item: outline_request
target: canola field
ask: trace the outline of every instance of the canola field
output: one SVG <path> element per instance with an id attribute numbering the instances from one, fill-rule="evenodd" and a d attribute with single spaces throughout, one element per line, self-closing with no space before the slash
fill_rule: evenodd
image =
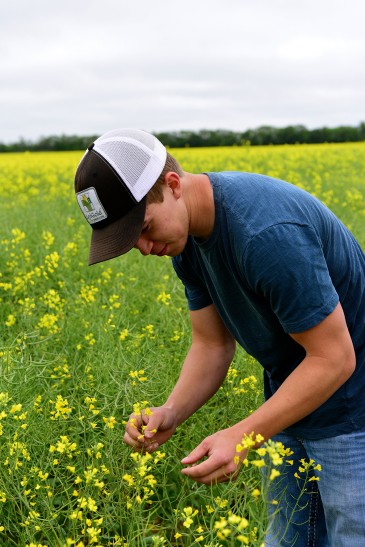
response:
<path id="1" fill-rule="evenodd" d="M 87 266 L 90 229 L 77 207 L 73 189 L 73 176 L 83 152 L 0 154 L 0 545 L 28 547 L 145 546 L 262 546 L 267 526 L 265 488 L 260 477 L 260 467 L 269 466 L 267 481 L 281 480 L 276 467 L 283 460 L 306 489 L 310 480 L 321 479 L 318 465 L 309 461 L 296 468 L 290 458 L 290 448 L 266 442 L 261 449 L 251 450 L 236 481 L 209 487 L 197 485 L 181 475 L 181 459 L 207 435 L 229 426 L 254 410 L 263 399 L 260 366 L 239 348 L 225 381 L 216 395 L 178 430 L 174 437 L 153 454 L 136 454 L 123 443 L 124 424 L 131 412 L 162 404 L 176 381 L 190 338 L 189 321 L 182 286 L 175 276 L 168 258 L 142 257 L 135 249 L 123 257 L 91 267 Z M 171 150 L 186 171 L 195 172 L 234 170 L 258 172 L 289 181 L 313 193 L 339 216 L 365 248 L 365 143 L 358 144 L 220 148 Z M 250 438 L 245 438 L 242 445 L 250 446 Z"/>

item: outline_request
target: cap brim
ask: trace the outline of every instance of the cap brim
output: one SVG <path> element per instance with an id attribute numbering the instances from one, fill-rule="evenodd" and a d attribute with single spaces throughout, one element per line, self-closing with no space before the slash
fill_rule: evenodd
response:
<path id="1" fill-rule="evenodd" d="M 133 248 L 140 236 L 145 218 L 146 204 L 146 197 L 121 218 L 103 228 L 93 228 L 92 233 L 89 258 L 89 265 L 94 264 L 111 259 L 124 254 Z"/>

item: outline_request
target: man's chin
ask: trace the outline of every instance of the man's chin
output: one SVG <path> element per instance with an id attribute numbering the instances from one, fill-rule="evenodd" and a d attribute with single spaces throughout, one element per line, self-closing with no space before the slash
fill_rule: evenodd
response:
<path id="1" fill-rule="evenodd" d="M 183 241 L 185 242 L 183 243 L 178 244 L 173 247 L 172 246 L 168 248 L 167 252 L 167 256 L 172 257 L 180 255 L 184 250 L 186 245 L 187 241 Z"/>

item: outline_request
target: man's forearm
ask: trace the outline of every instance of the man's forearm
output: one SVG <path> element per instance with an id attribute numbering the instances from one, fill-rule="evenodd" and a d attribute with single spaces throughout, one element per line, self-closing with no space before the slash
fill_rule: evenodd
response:
<path id="1" fill-rule="evenodd" d="M 256 434 L 261 434 L 266 440 L 305 417 L 318 408 L 347 380 L 348 374 L 346 367 L 336 367 L 330 362 L 325 362 L 321 359 L 307 357 L 303 361 L 284 382 L 276 393 L 247 418 L 233 427 L 242 427 L 242 431 L 248 434 L 252 431 Z"/>
<path id="2" fill-rule="evenodd" d="M 169 407 L 175 410 L 179 425 L 183 422 L 205 403 L 208 399 L 214 395 L 221 385 L 225 378 L 230 364 L 234 354 L 234 348 L 232 345 L 227 347 L 214 347 L 208 348 L 203 344 L 193 344 L 190 349 L 183 364 L 180 376 L 172 392 L 163 406 Z"/>
<path id="3" fill-rule="evenodd" d="M 306 356 L 302 362 L 287 378 L 273 396 L 269 399 L 245 421 L 245 427 L 251 427 L 255 433 L 261 433 L 266 439 L 299 421 L 321 406 L 336 391 L 344 384 L 354 371 L 356 366 L 355 353 L 341 305 L 339 303 L 333 312 L 317 325 L 301 333 L 291 334 L 292 338 L 306 350 Z"/>

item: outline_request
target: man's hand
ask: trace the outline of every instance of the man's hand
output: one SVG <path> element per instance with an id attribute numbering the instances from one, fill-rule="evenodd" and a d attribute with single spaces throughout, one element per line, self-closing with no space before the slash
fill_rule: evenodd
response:
<path id="1" fill-rule="evenodd" d="M 230 480 L 235 479 L 238 474 L 240 462 L 246 457 L 247 451 L 242 451 L 237 454 L 236 447 L 241 442 L 243 434 L 234 427 L 219 431 L 206 438 L 186 457 L 182 460 L 182 464 L 188 466 L 181 470 L 183 474 L 198 482 L 205 484 L 213 484 Z M 196 463 L 206 457 L 203 462 Z"/>
<path id="2" fill-rule="evenodd" d="M 138 450 L 146 449 L 149 453 L 155 451 L 159 446 L 165 442 L 172 436 L 178 426 L 176 414 L 172 408 L 161 406 L 142 410 L 141 414 L 132 414 L 129 419 L 126 425 L 126 431 L 124 437 L 124 441 L 129 445 Z"/>

